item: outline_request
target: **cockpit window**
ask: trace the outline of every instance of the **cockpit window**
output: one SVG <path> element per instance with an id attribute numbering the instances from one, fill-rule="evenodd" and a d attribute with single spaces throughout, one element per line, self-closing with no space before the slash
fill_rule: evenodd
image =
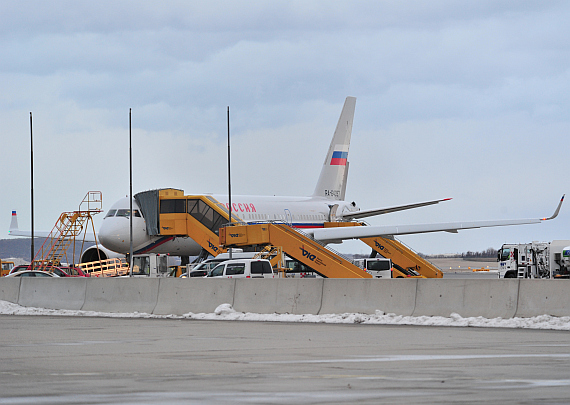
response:
<path id="1" fill-rule="evenodd" d="M 500 257 L 499 255 L 500 261 L 505 261 L 509 259 L 510 257 L 510 249 L 508 248 L 503 248 L 503 249 L 499 251 Z"/>
<path id="2" fill-rule="evenodd" d="M 116 216 L 115 215 L 117 210 L 113 209 L 111 210 L 109 210 L 105 217 L 105 218 L 110 217 Z"/>
<path id="3" fill-rule="evenodd" d="M 117 217 L 129 217 L 130 215 L 130 210 L 128 209 L 118 209 L 115 215 Z M 137 217 L 141 217 L 141 216 L 138 210 L 134 210 L 134 216 Z M 108 216 L 111 216 L 109 213 Z"/>

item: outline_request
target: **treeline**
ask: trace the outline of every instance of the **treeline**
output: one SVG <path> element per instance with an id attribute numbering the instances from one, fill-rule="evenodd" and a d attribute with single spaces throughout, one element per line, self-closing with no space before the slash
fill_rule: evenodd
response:
<path id="1" fill-rule="evenodd" d="M 464 258 L 468 259 L 487 258 L 496 258 L 498 253 L 497 249 L 491 247 L 483 251 L 479 252 L 469 251 L 462 253 L 452 254 L 430 255 L 425 255 L 420 253 L 420 256 L 428 258 Z"/>

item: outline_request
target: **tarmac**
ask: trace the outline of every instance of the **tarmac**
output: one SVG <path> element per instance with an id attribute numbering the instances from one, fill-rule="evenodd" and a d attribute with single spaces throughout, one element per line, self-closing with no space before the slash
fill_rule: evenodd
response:
<path id="1" fill-rule="evenodd" d="M 570 403 L 570 341 L 568 332 L 555 331 L 487 328 L 250 322 L 178 320 L 170 319 L 131 319 L 0 315 L 0 404 L 233 404 L 237 403 L 252 404 L 419 404 L 498 403 L 505 404 Z"/>
<path id="2" fill-rule="evenodd" d="M 498 262 L 494 259 L 489 259 L 485 260 L 481 259 L 477 260 L 468 260 L 460 258 L 437 258 L 433 259 L 431 258 L 427 260 L 441 269 L 444 273 L 449 272 L 457 272 L 462 271 L 469 272 L 475 270 L 487 270 L 496 271 L 498 267 Z"/>

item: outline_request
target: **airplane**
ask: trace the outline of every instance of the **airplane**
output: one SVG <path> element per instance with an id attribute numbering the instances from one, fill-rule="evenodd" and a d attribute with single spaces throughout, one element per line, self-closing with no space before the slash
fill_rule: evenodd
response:
<path id="1" fill-rule="evenodd" d="M 464 229 L 540 223 L 544 221 L 554 219 L 559 213 L 564 197 L 560 201 L 554 214 L 549 218 L 421 224 L 398 226 L 369 226 L 330 228 L 324 228 L 324 222 L 341 221 L 350 221 L 400 211 L 433 205 L 452 199 L 448 198 L 390 207 L 370 209 L 360 209 L 354 201 L 344 200 L 349 168 L 348 156 L 356 101 L 355 97 L 347 97 L 342 110 L 313 194 L 306 197 L 232 195 L 231 212 L 247 223 L 252 224 L 270 221 L 280 221 L 285 222 L 296 228 L 301 228 L 316 239 L 328 243 L 340 243 L 344 240 L 376 236 L 389 236 L 446 231 L 455 233 Z M 107 212 L 98 232 L 98 240 L 102 246 L 92 246 L 83 253 L 81 261 L 85 262 L 125 255 L 130 252 L 130 198 L 126 197 L 115 202 Z M 159 236 L 151 236 L 147 230 L 147 224 L 135 196 L 132 202 L 133 210 L 133 254 L 154 253 L 165 253 L 183 257 L 183 263 L 191 256 L 198 256 L 202 251 L 201 246 L 189 237 Z M 228 195 L 208 194 L 225 206 L 230 209 Z M 19 230 L 11 226 L 10 235 L 31 236 Z"/>
<path id="2" fill-rule="evenodd" d="M 250 224 L 269 221 L 283 221 L 312 235 L 316 239 L 329 243 L 339 243 L 344 240 L 368 236 L 386 236 L 443 231 L 456 232 L 463 229 L 537 223 L 554 218 L 558 215 L 564 196 L 560 202 L 554 215 L 548 218 L 534 219 L 470 222 L 382 227 L 378 226 L 330 228 L 324 228 L 324 221 L 350 221 L 405 210 L 432 205 L 452 199 L 448 198 L 405 205 L 372 209 L 360 209 L 354 201 L 344 200 L 349 167 L 348 156 L 356 101 L 354 97 L 347 96 L 326 156 L 313 195 L 306 197 L 260 196 L 232 195 L 232 211 L 244 221 Z M 183 256 L 197 256 L 202 248 L 189 237 L 155 236 L 148 236 L 145 220 L 135 199 L 133 203 L 133 241 L 134 253 L 168 253 Z M 130 202 L 128 197 L 116 202 L 108 212 L 102 223 L 99 233 L 99 239 L 103 246 L 112 251 L 126 254 L 130 247 L 130 232 L 128 216 Z M 228 195 L 211 194 L 214 198 L 229 209 L 229 200 Z"/>

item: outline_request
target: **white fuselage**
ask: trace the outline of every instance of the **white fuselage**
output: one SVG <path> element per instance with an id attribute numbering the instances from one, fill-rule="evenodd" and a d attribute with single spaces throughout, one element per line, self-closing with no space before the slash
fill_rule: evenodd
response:
<path id="1" fill-rule="evenodd" d="M 311 197 L 244 196 L 232 196 L 231 213 L 248 223 L 255 223 L 271 221 L 282 221 L 288 223 L 297 228 L 322 228 L 324 221 L 331 221 L 331 208 L 338 203 L 338 207 L 335 212 L 339 214 L 345 211 L 354 211 L 359 210 L 354 203 Z M 133 199 L 133 210 L 135 214 L 133 218 L 133 250 L 134 254 L 147 253 L 168 253 L 173 255 L 190 256 L 198 255 L 201 249 L 200 245 L 189 237 L 155 236 L 148 236 L 144 217 L 140 213 L 140 209 L 137 203 Z M 130 231 L 129 198 L 123 198 L 115 203 L 108 211 L 99 230 L 99 240 L 104 247 L 115 252 L 123 254 L 130 253 Z M 227 195 L 211 195 L 218 201 L 229 209 L 229 200 Z"/>

